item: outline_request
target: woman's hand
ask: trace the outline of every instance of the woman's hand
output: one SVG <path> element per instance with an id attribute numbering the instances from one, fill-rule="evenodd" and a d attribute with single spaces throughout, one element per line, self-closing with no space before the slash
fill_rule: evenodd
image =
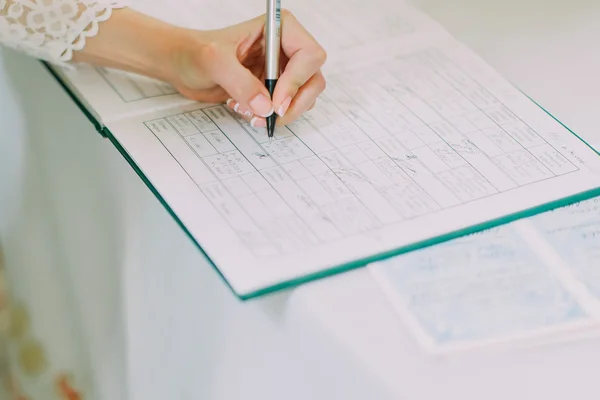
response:
<path id="1" fill-rule="evenodd" d="M 257 127 L 266 127 L 266 117 L 275 112 L 279 115 L 278 124 L 283 125 L 292 122 L 314 105 L 317 98 L 325 88 L 325 80 L 320 70 L 327 58 L 324 50 L 291 13 L 282 10 L 282 71 L 273 95 L 272 101 L 264 83 L 264 16 L 222 29 L 210 31 L 188 31 L 173 55 L 174 74 L 172 83 L 181 94 L 197 101 L 214 103 L 227 101 L 228 106 L 237 112 Z"/>
<path id="2" fill-rule="evenodd" d="M 277 111 L 279 125 L 290 123 L 313 106 L 317 98 L 325 89 L 325 80 L 320 70 L 326 59 L 325 51 L 289 12 L 282 11 L 282 72 L 276 86 L 272 102 L 264 83 L 264 31 L 265 17 L 261 16 L 240 24 L 217 30 L 200 31 L 180 28 L 125 7 L 115 11 L 110 19 L 101 25 L 98 35 L 88 39 L 83 49 L 74 53 L 73 61 L 133 72 L 169 82 L 183 95 L 197 101 L 214 103 L 227 101 L 228 105 L 258 127 L 266 126 L 265 117 Z"/>

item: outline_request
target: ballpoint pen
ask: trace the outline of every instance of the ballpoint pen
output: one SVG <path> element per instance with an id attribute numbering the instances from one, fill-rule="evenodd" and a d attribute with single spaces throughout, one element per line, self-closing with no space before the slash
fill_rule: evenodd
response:
<path id="1" fill-rule="evenodd" d="M 279 75 L 280 71 L 281 28 L 281 11 L 280 0 L 267 0 L 267 7 L 265 33 L 266 46 L 265 51 L 265 84 L 272 98 Z M 266 118 L 267 126 L 268 138 L 273 138 L 277 115 L 275 112 Z"/>

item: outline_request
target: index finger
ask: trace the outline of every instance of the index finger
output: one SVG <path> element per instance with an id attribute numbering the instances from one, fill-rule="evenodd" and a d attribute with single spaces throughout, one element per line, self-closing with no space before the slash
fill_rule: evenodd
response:
<path id="1" fill-rule="evenodd" d="M 273 97 L 274 110 L 278 111 L 283 103 L 289 104 L 302 86 L 311 79 L 311 77 L 317 73 L 326 61 L 327 55 L 325 51 L 314 38 L 299 22 L 289 10 L 282 10 L 282 26 L 281 39 L 282 51 L 289 60 L 277 83 Z"/>

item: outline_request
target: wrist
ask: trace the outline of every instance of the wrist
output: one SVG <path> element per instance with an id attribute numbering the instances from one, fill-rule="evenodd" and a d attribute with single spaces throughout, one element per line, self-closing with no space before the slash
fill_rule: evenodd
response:
<path id="1" fill-rule="evenodd" d="M 175 45 L 172 46 L 169 52 L 170 65 L 173 67 L 173 84 L 178 87 L 184 87 L 193 88 L 208 83 L 205 81 L 210 81 L 210 77 L 205 68 L 205 64 L 210 62 L 212 57 L 211 50 L 215 50 L 215 46 L 211 39 L 211 31 L 202 31 L 189 29 L 178 33 L 178 39 Z"/>
<path id="2" fill-rule="evenodd" d="M 186 35 L 186 30 L 142 14 L 130 9 L 115 9 L 111 18 L 101 24 L 97 35 L 88 39 L 83 49 L 74 53 L 72 61 L 85 63 L 93 65 L 119 69 L 140 74 L 168 82 L 172 82 L 177 76 L 175 61 L 180 46 Z"/>

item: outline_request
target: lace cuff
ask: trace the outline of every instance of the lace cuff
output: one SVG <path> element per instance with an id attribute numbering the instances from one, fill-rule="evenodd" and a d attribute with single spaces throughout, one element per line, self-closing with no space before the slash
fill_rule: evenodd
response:
<path id="1" fill-rule="evenodd" d="M 95 0 L 0 0 L 0 43 L 34 57 L 51 63 L 64 65 L 71 60 L 73 51 L 82 49 L 85 45 L 86 38 L 97 35 L 99 22 L 105 21 L 110 18 L 113 9 L 124 7 L 128 1 Z"/>

